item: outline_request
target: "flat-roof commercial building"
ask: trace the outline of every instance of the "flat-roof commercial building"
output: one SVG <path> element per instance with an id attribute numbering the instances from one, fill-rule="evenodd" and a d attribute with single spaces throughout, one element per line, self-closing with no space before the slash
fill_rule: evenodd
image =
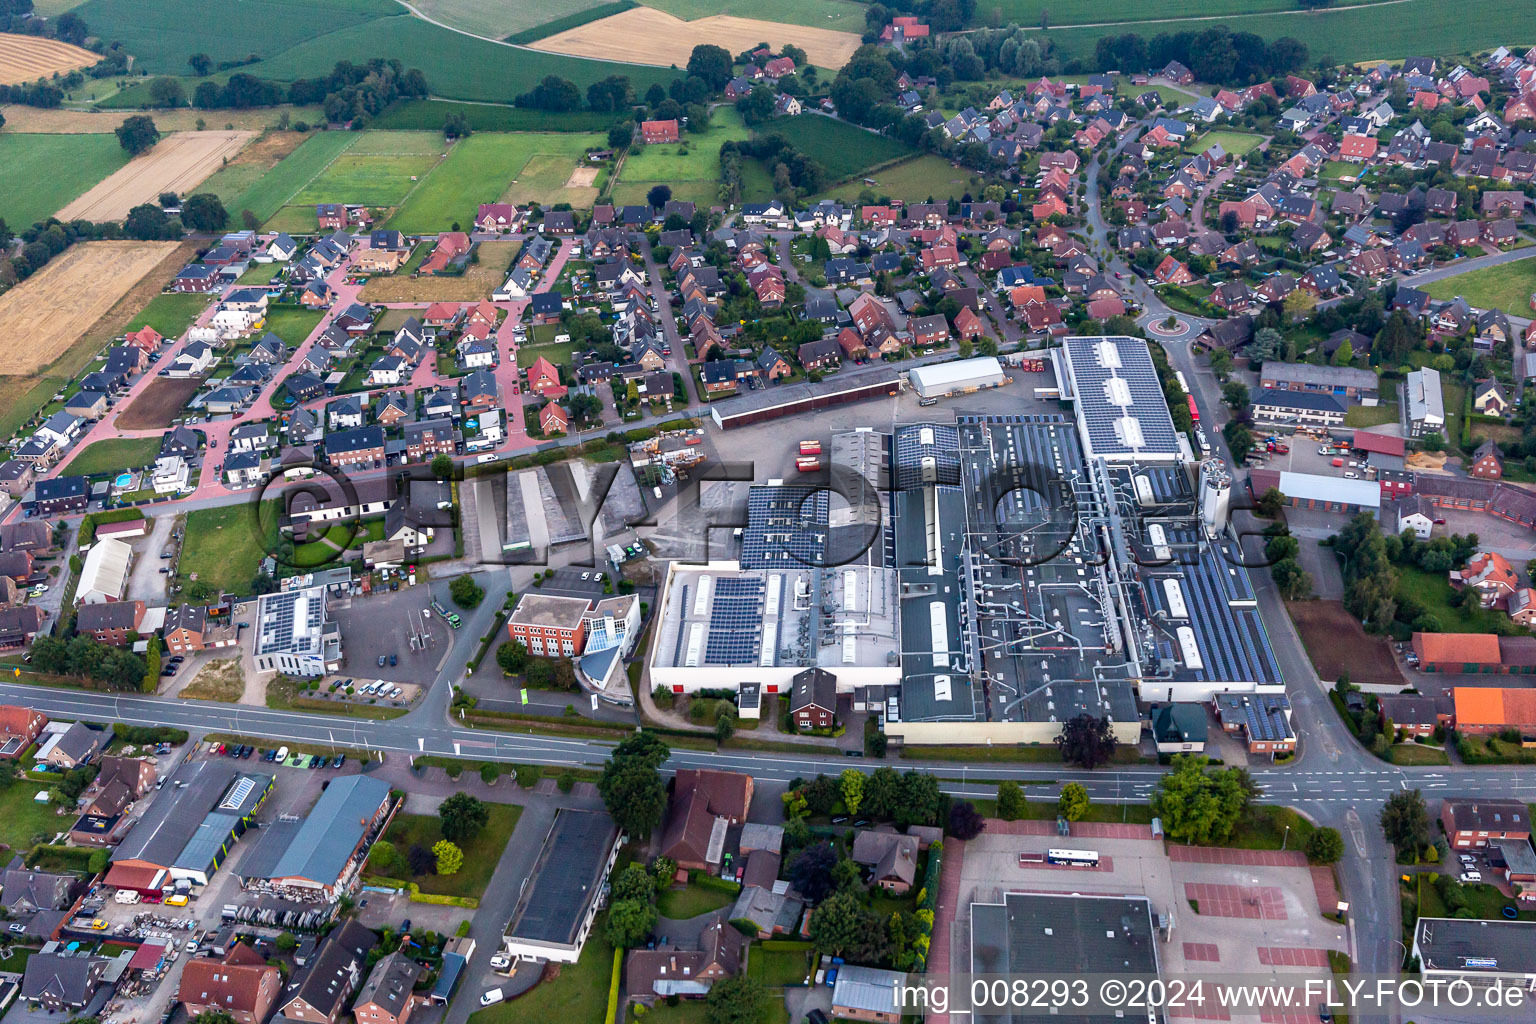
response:
<path id="1" fill-rule="evenodd" d="M 1007 892 L 1000 903 L 972 903 L 970 910 L 970 973 L 977 975 L 1062 975 L 1095 974 L 1127 979 L 1138 976 L 1152 978 L 1159 974 L 1158 937 L 1147 897 L 1127 896 Z M 1053 1024 L 1090 1024 L 1133 1019 L 1129 1014 L 1110 1013 L 1100 1014 L 1063 1012 L 1049 1016 Z M 976 1023 L 1001 1024 L 1024 1018 L 977 1012 Z"/>
<path id="2" fill-rule="evenodd" d="M 1335 396 L 1343 402 L 1356 401 L 1368 406 L 1376 406 L 1378 398 L 1378 377 L 1373 371 L 1356 367 L 1274 362 L 1265 362 L 1260 373 L 1260 388 L 1285 390 Z"/>
<path id="3" fill-rule="evenodd" d="M 253 656 L 257 670 L 263 672 L 278 672 L 298 676 L 320 676 L 339 668 L 341 660 L 341 636 L 338 623 L 329 616 L 327 587 L 318 586 L 262 595 L 258 600 Z"/>
<path id="4" fill-rule="evenodd" d="M 1522 921 L 1420 917 L 1415 927 L 1412 954 L 1420 963 L 1420 973 L 1427 978 L 1463 979 L 1473 983 L 1485 983 L 1500 977 L 1522 980 L 1536 974 L 1536 922 Z"/>
<path id="5" fill-rule="evenodd" d="M 1381 486 L 1376 481 L 1333 476 L 1261 469 L 1254 469 L 1249 474 L 1249 487 L 1256 500 L 1273 487 L 1280 490 L 1292 507 L 1341 512 L 1349 514 L 1362 511 L 1378 512 L 1381 504 Z"/>
<path id="6" fill-rule="evenodd" d="M 1062 348 L 1050 350 L 1059 364 L 1057 375 L 1063 400 L 1073 402 L 1086 457 L 1114 461 L 1167 462 L 1189 454 L 1187 445 L 1174 428 L 1159 378 L 1145 340 L 1127 337 L 1067 337 Z"/>
<path id="7" fill-rule="evenodd" d="M 812 412 L 845 404 L 895 396 L 901 393 L 906 377 L 893 367 L 883 366 L 864 372 L 844 371 L 824 381 L 778 386 L 711 403 L 710 415 L 718 428 L 727 429 L 754 424 L 785 416 Z"/>
<path id="8" fill-rule="evenodd" d="M 1444 432 L 1446 421 L 1441 379 L 1438 371 L 1429 366 L 1409 373 L 1405 381 L 1404 390 L 1407 403 L 1407 414 L 1410 436 L 1417 438 L 1433 432 Z"/>
<path id="9" fill-rule="evenodd" d="M 246 887 L 279 894 L 285 898 L 305 901 L 332 900 L 352 889 L 370 846 L 381 830 L 389 812 L 389 784 L 379 779 L 356 774 L 331 780 L 312 809 L 301 819 L 284 817 L 264 827 L 259 841 L 241 863 L 239 874 Z"/>
<path id="10" fill-rule="evenodd" d="M 616 860 L 625 835 L 605 812 L 560 809 L 545 839 L 529 878 L 516 905 L 502 942 L 503 952 L 510 956 L 566 963 L 576 963 L 595 919 L 601 890 Z"/>
<path id="11" fill-rule="evenodd" d="M 111 887 L 133 889 L 147 894 L 157 893 L 177 879 L 204 886 L 230 852 L 236 840 L 244 833 L 275 784 L 274 775 L 238 770 L 232 762 L 209 760 L 187 763 L 173 773 L 144 814 L 113 852 L 105 883 Z"/>
<path id="12" fill-rule="evenodd" d="M 1266 389 L 1253 393 L 1251 400 L 1251 411 L 1254 423 L 1266 426 L 1298 428 L 1329 428 L 1343 425 L 1346 413 L 1345 403 L 1335 396 L 1318 392 Z"/>

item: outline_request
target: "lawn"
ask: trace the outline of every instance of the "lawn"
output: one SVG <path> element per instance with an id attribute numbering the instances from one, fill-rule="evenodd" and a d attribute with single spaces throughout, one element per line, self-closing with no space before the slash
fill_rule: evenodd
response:
<path id="1" fill-rule="evenodd" d="M 603 132 L 614 122 L 614 114 L 606 112 L 553 112 L 484 103 L 465 103 L 432 99 L 404 101 L 393 105 L 369 123 L 375 129 L 438 131 L 452 113 L 465 116 L 474 132 Z"/>
<path id="2" fill-rule="evenodd" d="M 470 1016 L 471 1024 L 526 1024 L 530 1022 L 563 1022 L 575 1024 L 604 1021 L 615 951 L 605 935 L 606 916 L 606 912 L 598 914 L 577 964 L 561 965 L 558 978 L 540 984 L 523 996 L 479 1010 Z M 525 965 L 520 970 L 533 969 Z"/>
<path id="3" fill-rule="evenodd" d="M 48 786 L 18 777 L 0 791 L 0 843 L 14 852 L 24 854 L 39 841 L 49 841 L 59 830 L 66 830 L 73 819 L 59 816 L 53 803 L 40 803 L 34 800 L 36 793 Z"/>
<path id="4" fill-rule="evenodd" d="M 1269 805 L 1259 805 L 1251 808 L 1248 817 L 1239 827 L 1236 833 L 1226 845 L 1233 848 L 1259 850 L 1302 849 L 1307 836 L 1315 829 L 1314 825 L 1292 808 Z"/>
<path id="5" fill-rule="evenodd" d="M 1346 413 L 1345 424 L 1350 427 L 1358 428 L 1397 423 L 1399 419 L 1399 404 L 1395 401 L 1384 401 L 1370 407 L 1359 405 L 1351 406 Z"/>
<path id="6" fill-rule="evenodd" d="M 1233 157 L 1243 157 L 1263 142 L 1262 136 L 1239 132 L 1215 130 L 1204 134 L 1186 148 L 1188 152 L 1202 153 L 1212 145 L 1219 144 Z"/>
<path id="7" fill-rule="evenodd" d="M 1449 759 L 1444 748 L 1409 742 L 1395 744 L 1389 748 L 1389 761 L 1396 765 L 1449 765 Z"/>
<path id="8" fill-rule="evenodd" d="M 1514 314 L 1521 314 L 1530 308 L 1529 303 L 1536 290 L 1536 257 L 1498 265 L 1486 267 L 1421 286 L 1432 298 L 1446 300 L 1461 296 L 1472 306 L 1480 308 L 1498 308 Z"/>
<path id="9" fill-rule="evenodd" d="M 1414 566 L 1395 565 L 1394 569 L 1398 574 L 1397 595 L 1409 598 L 1426 612 L 1433 614 L 1440 624 L 1440 632 L 1489 632 L 1491 623 L 1503 613 L 1480 608 L 1474 601 L 1459 608 L 1452 607 L 1449 600 L 1453 591 L 1445 573 L 1428 573 Z"/>
<path id="10" fill-rule="evenodd" d="M 765 949 L 759 944 L 752 949 L 748 964 L 748 976 L 768 988 L 776 988 L 791 985 L 801 985 L 810 969 L 811 962 L 809 944 L 803 949 Z"/>
<path id="11" fill-rule="evenodd" d="M 478 204 L 497 201 L 511 188 L 531 199 L 554 203 L 588 147 L 605 145 L 603 136 L 571 133 L 532 133 L 498 134 L 478 133 L 454 145 L 447 155 L 388 222 L 388 226 L 409 233 L 447 231 L 454 222 L 466 226 L 472 223 Z M 532 165 L 536 181 L 524 180 L 524 172 Z"/>
<path id="12" fill-rule="evenodd" d="M 270 219 L 302 189 L 323 172 L 338 157 L 359 140 L 360 134 L 344 132 L 317 132 L 265 174 L 224 204 L 233 217 L 238 218 L 242 210 L 251 209 L 262 222 Z"/>
<path id="13" fill-rule="evenodd" d="M 870 187 L 877 197 L 903 198 L 909 201 L 942 200 L 959 197 L 967 191 L 978 191 L 983 183 L 979 176 L 964 168 L 957 168 L 942 158 L 932 155 L 924 155 L 883 168 L 872 174 L 874 184 Z M 862 179 L 854 179 L 829 189 L 815 198 L 837 198 L 853 201 L 864 187 Z"/>
<path id="14" fill-rule="evenodd" d="M 250 586 L 267 551 L 276 548 L 276 502 L 268 502 L 261 515 L 262 524 L 256 523 L 250 506 L 243 502 L 237 505 L 195 510 L 187 515 L 185 541 L 178 568 L 180 579 L 189 580 L 195 574 L 198 580 L 217 590 L 243 596 L 250 594 Z"/>
<path id="15" fill-rule="evenodd" d="M 296 206 L 322 203 L 357 203 L 369 206 L 386 207 L 399 205 L 442 160 L 446 144 L 440 133 L 367 131 L 288 201 Z"/>
<path id="16" fill-rule="evenodd" d="M 1332 64 L 1404 57 L 1426 52 L 1444 55 L 1469 53 L 1494 46 L 1509 38 L 1536 39 L 1536 4 L 1511 5 L 1505 0 L 1465 0 L 1456 4 L 1443 0 L 1406 0 L 1396 4 L 1347 5 L 1337 10 L 1303 14 L 1289 13 L 1291 4 L 1271 13 L 1233 19 L 1228 26 L 1234 31 L 1252 32 L 1268 40 L 1289 36 L 1305 44 L 1314 58 L 1326 55 Z M 1134 31 L 1149 41 L 1158 34 L 1201 30 L 1205 25 L 1181 20 L 1143 20 L 1093 26 L 1053 28 L 1045 34 L 1054 45 L 1054 54 L 1064 62 L 1075 57 L 1091 60 L 1098 38 Z M 1054 2 L 1039 1 L 1050 10 L 1053 24 L 1065 24 Z M 1098 14 L 1085 21 L 1116 22 L 1115 14 Z M 1198 0 L 1162 0 L 1192 7 Z M 1134 11 L 1152 10 L 1152 4 L 1138 4 Z M 1022 25 L 1039 25 L 1038 17 L 1032 21 L 1020 19 Z M 1217 0 L 1223 4 L 1243 2 L 1247 10 L 1246 0 Z M 1210 5 L 1200 3 L 1199 12 L 1204 15 Z"/>
<path id="17" fill-rule="evenodd" d="M 213 301 L 208 295 L 193 293 L 166 293 L 155 296 L 138 315 L 127 324 L 125 331 L 132 332 L 146 325 L 152 327 L 165 338 L 178 338 Z"/>
<path id="18" fill-rule="evenodd" d="M 676 920 L 692 918 L 731 905 L 735 900 L 735 895 L 713 888 L 690 884 L 683 888 L 670 888 L 661 893 L 658 899 L 658 909 L 661 916 Z"/>
<path id="19" fill-rule="evenodd" d="M 869 131 L 844 121 L 818 115 L 805 114 L 791 118 L 781 118 L 769 122 L 761 128 L 760 135 L 780 135 L 827 169 L 830 181 L 841 181 L 863 174 L 867 169 L 914 154 L 912 149 L 896 139 Z"/>
<path id="20" fill-rule="evenodd" d="M 522 812 L 521 806 L 486 802 L 489 813 L 488 823 L 477 837 L 459 844 L 464 853 L 464 864 L 459 872 L 450 876 L 429 875 L 412 877 L 406 880 L 416 882 L 423 893 L 476 898 L 481 898 Z M 401 814 L 396 816 L 385 835 L 403 858 L 411 847 L 418 844 L 429 850 L 442 836 L 438 816 Z"/>
<path id="21" fill-rule="evenodd" d="M 0 166 L 5 168 L 5 187 L 0 189 L 0 217 L 15 232 L 51 216 L 125 164 L 129 158 L 112 133 L 73 134 L 30 134 L 0 133 Z"/>
<path id="22" fill-rule="evenodd" d="M 308 309 L 296 306 L 269 306 L 266 321 L 265 330 L 275 334 L 291 347 L 296 347 L 305 341 L 324 317 L 324 311 Z"/>
<path id="23" fill-rule="evenodd" d="M 141 467 L 154 463 L 160 449 L 162 439 L 155 437 L 138 438 L 108 438 L 91 443 L 66 462 L 71 474 L 90 476 L 117 472 L 127 467 Z"/>
<path id="24" fill-rule="evenodd" d="M 704 180 L 713 184 L 719 180 L 719 149 L 726 141 L 745 141 L 750 134 L 734 108 L 725 107 L 715 110 L 708 130 L 702 133 L 685 133 L 678 144 L 645 145 L 636 149 L 626 158 L 620 174 L 620 183 L 642 182 L 648 184 Z"/>

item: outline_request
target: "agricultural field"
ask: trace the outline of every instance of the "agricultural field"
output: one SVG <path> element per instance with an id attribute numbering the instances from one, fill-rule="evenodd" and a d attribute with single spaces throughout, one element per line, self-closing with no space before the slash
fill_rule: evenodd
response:
<path id="1" fill-rule="evenodd" d="M 504 281 L 509 267 L 522 243 L 509 241 L 481 242 L 478 249 L 478 261 L 470 264 L 463 275 L 456 276 L 446 275 L 411 278 L 408 274 L 370 278 L 360 294 L 360 300 L 367 302 L 401 302 L 472 301 L 489 298 L 492 291 Z"/>
<path id="2" fill-rule="evenodd" d="M 1536 39 L 1536 4 L 1511 5 L 1504 0 L 1464 0 L 1455 4 L 1442 0 L 1401 0 L 1395 3 L 1379 2 L 1342 6 L 1337 9 L 1311 12 L 1292 9 L 1220 19 L 1234 31 L 1252 32 L 1268 40 L 1288 36 L 1304 42 L 1313 58 L 1323 57 L 1336 64 L 1399 58 L 1422 53 L 1445 55 L 1474 52 L 1511 40 Z M 1133 31 L 1149 40 L 1161 32 L 1197 31 L 1213 23 L 1190 20 L 1139 20 L 1079 27 L 1054 28 L 1046 33 L 1060 59 L 1092 58 L 1098 37 Z M 1064 24 L 1053 3 L 1049 3 L 1052 24 Z M 1244 2 L 1240 0 L 1220 0 L 1223 4 Z"/>
<path id="3" fill-rule="evenodd" d="M 200 378 L 167 378 L 156 379 L 146 386 L 115 419 L 115 425 L 124 430 L 165 429 L 182 413 L 201 386 Z"/>
<path id="4" fill-rule="evenodd" d="M 250 209 L 263 221 L 271 219 L 304 188 L 324 172 L 333 161 L 359 140 L 361 134 L 346 132 L 320 132 L 311 135 L 295 150 L 269 171 L 224 205 L 236 218 L 243 209 Z M 314 230 L 314 212 L 309 210 L 310 230 Z"/>
<path id="5" fill-rule="evenodd" d="M 194 293 L 173 293 L 158 294 L 136 315 L 126 324 L 125 331 L 134 331 L 144 326 L 150 326 L 165 338 L 179 338 L 211 303 L 211 296 Z"/>
<path id="6" fill-rule="evenodd" d="M 440 133 L 366 131 L 291 198 L 290 204 L 307 206 L 319 203 L 357 203 L 372 207 L 393 207 L 399 205 L 442 160 L 447 145 Z"/>
<path id="7" fill-rule="evenodd" d="M 572 28 L 530 44 L 536 50 L 604 60 L 631 61 L 663 66 L 685 66 L 695 45 L 717 44 L 733 54 L 751 49 L 761 41 L 776 49 L 789 42 L 802 48 L 813 65 L 831 69 L 842 68 L 860 44 L 859 34 L 719 14 L 688 21 L 649 7 L 635 7 L 612 16 Z"/>
<path id="8" fill-rule="evenodd" d="M 1200 136 L 1187 146 L 1187 151 L 1194 153 L 1204 152 L 1213 145 L 1221 145 L 1226 152 L 1234 157 L 1243 157 L 1264 142 L 1262 136 L 1240 132 L 1214 130 Z"/>
<path id="9" fill-rule="evenodd" d="M 1062 26 L 1227 15 L 1243 16 L 1269 12 L 1296 11 L 1295 0 L 1142 0 L 1133 6 L 1107 8 L 1090 0 L 978 0 L 973 21 L 977 25 L 1016 23 L 1023 26 L 1038 26 L 1046 16 L 1051 26 Z M 1381 0 L 1351 0 L 1351 3 L 1372 3 Z"/>
<path id="10" fill-rule="evenodd" d="M 979 177 L 967 169 L 955 167 L 947 161 L 931 154 L 918 157 L 885 167 L 872 175 L 875 183 L 869 187 L 876 196 L 887 196 L 916 201 L 929 199 L 940 200 L 959 197 L 967 191 L 976 192 L 984 184 Z M 853 202 L 865 187 L 861 179 L 853 179 L 826 191 L 814 199 L 833 198 Z"/>
<path id="11" fill-rule="evenodd" d="M 1421 286 L 1434 299 L 1452 299 L 1459 295 L 1465 298 L 1470 305 L 1481 309 L 1498 308 L 1515 315 L 1526 315 L 1536 291 L 1536 257 L 1488 267 L 1447 278 Z"/>
<path id="12" fill-rule="evenodd" d="M 224 160 L 233 158 L 254 135 L 248 131 L 177 132 L 163 139 L 148 152 L 128 162 L 103 181 L 69 204 L 59 213 L 60 219 L 84 219 L 96 221 L 121 220 L 134 206 L 153 201 L 165 191 L 191 192 L 221 166 Z"/>
<path id="13" fill-rule="evenodd" d="M 429 99 L 398 102 L 370 121 L 370 127 L 380 129 L 440 131 L 449 115 L 458 114 L 467 118 L 474 132 L 603 132 L 616 120 L 612 112 L 554 112 L 480 103 L 467 103 Z"/>
<path id="14" fill-rule="evenodd" d="M 78 243 L 51 261 L 45 268 L 0 297 L 0 336 L 12 340 L 0 354 L 0 375 L 30 375 L 48 366 L 66 352 L 99 318 L 179 245 L 173 242 L 102 241 Z"/>
<path id="15" fill-rule="evenodd" d="M 580 14 L 602 4 L 605 0 L 542 0 L 537 4 L 508 0 L 419 0 L 412 5 L 433 20 L 481 36 L 500 39 L 547 22 Z"/>
<path id="16" fill-rule="evenodd" d="M 26 83 L 94 65 L 102 58 L 97 54 L 62 41 L 27 35 L 0 33 L 0 85 Z"/>
<path id="17" fill-rule="evenodd" d="M 218 195 L 234 222 L 238 223 L 241 210 L 247 208 L 235 204 L 247 191 L 297 149 L 307 138 L 302 134 L 290 131 L 274 131 L 261 136 L 248 146 L 233 160 L 214 173 L 197 190 Z"/>
<path id="18" fill-rule="evenodd" d="M 861 35 L 866 30 L 865 5 L 851 0 L 773 0 L 769 5 L 757 0 L 645 0 L 645 5 L 685 20 L 695 20 L 715 15 L 732 15 L 743 18 L 759 18 L 789 24 L 811 26 Z"/>
<path id="19" fill-rule="evenodd" d="M 130 109 L 106 110 L 77 110 L 9 105 L 2 108 L 8 131 L 53 134 L 112 133 L 128 117 L 137 112 Z M 222 110 L 218 112 L 219 126 L 232 125 L 234 129 L 259 131 L 276 126 L 285 112 L 294 121 L 323 121 L 323 112 L 317 107 L 285 105 L 251 110 Z M 207 120 L 207 112 L 189 108 L 175 110 L 156 110 L 152 117 L 162 133 L 196 130 L 198 119 Z"/>
<path id="20" fill-rule="evenodd" d="M 680 143 L 641 146 L 631 151 L 621 168 L 615 192 L 617 203 L 643 202 L 644 193 L 655 184 L 666 184 L 673 188 L 676 198 L 687 198 L 679 193 L 695 182 L 705 182 L 712 196 L 717 189 L 720 171 L 719 149 L 727 141 L 744 141 L 751 135 L 734 108 L 722 107 L 713 112 L 710 129 L 702 134 L 685 133 Z M 636 193 L 640 198 L 631 198 Z"/>
<path id="21" fill-rule="evenodd" d="M 833 118 L 807 114 L 796 117 L 778 119 L 770 122 L 760 130 L 763 135 L 780 135 L 826 169 L 831 181 L 840 181 L 862 175 L 871 168 L 914 154 L 914 150 L 897 140 Z"/>
<path id="22" fill-rule="evenodd" d="M 0 218 L 16 231 L 49 217 L 126 164 L 129 158 L 113 135 L 72 135 L 26 134 L 7 131 L 0 134 L 0 166 L 5 168 L 6 185 L 0 192 Z"/>
<path id="23" fill-rule="evenodd" d="M 389 227 L 409 233 L 427 233 L 448 230 L 453 223 L 468 227 L 480 203 L 493 202 L 515 189 L 521 202 L 533 200 L 548 204 L 562 201 L 591 206 L 596 189 L 568 187 L 588 147 L 606 145 L 603 136 L 560 133 L 519 133 L 515 134 L 476 134 L 454 145 L 447 156 L 387 223 Z"/>

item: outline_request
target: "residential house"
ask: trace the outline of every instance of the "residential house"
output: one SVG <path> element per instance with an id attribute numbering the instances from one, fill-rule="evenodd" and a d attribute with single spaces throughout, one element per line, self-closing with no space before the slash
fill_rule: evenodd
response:
<path id="1" fill-rule="evenodd" d="M 141 600 L 84 604 L 77 612 L 76 626 L 77 632 L 90 636 L 98 642 L 118 647 L 125 647 L 137 639 L 145 615 L 145 606 Z"/>
<path id="2" fill-rule="evenodd" d="M 263 1024 L 281 993 L 282 976 L 277 966 L 272 964 L 243 941 L 235 941 L 221 957 L 196 957 L 188 961 L 182 971 L 178 996 L 190 1017 L 212 1012 L 227 1014 L 240 1024 Z"/>
<path id="3" fill-rule="evenodd" d="M 717 872 L 720 867 L 727 829 L 745 823 L 755 783 L 751 775 L 706 769 L 680 769 L 676 772 L 671 802 L 661 841 L 661 854 L 677 863 L 679 869 Z"/>
<path id="4" fill-rule="evenodd" d="M 868 869 L 870 883 L 893 895 L 902 896 L 911 889 L 915 881 L 919 839 L 915 836 L 865 828 L 856 834 L 850 856 L 855 862 Z"/>

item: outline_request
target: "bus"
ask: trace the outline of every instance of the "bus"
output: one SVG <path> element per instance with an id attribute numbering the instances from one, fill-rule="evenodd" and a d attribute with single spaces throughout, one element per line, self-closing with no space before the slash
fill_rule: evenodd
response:
<path id="1" fill-rule="evenodd" d="M 1186 379 L 1181 371 L 1176 371 L 1175 376 L 1178 383 L 1183 392 L 1187 395 L 1191 394 Z"/>
<path id="2" fill-rule="evenodd" d="M 1193 422 L 1199 422 L 1200 418 L 1196 403 L 1192 395 L 1186 394 L 1186 398 L 1189 412 Z"/>
<path id="3" fill-rule="evenodd" d="M 1099 867 L 1100 859 L 1098 852 L 1063 849 L 1048 849 L 1046 856 L 1047 862 L 1051 864 L 1079 867 Z"/>

